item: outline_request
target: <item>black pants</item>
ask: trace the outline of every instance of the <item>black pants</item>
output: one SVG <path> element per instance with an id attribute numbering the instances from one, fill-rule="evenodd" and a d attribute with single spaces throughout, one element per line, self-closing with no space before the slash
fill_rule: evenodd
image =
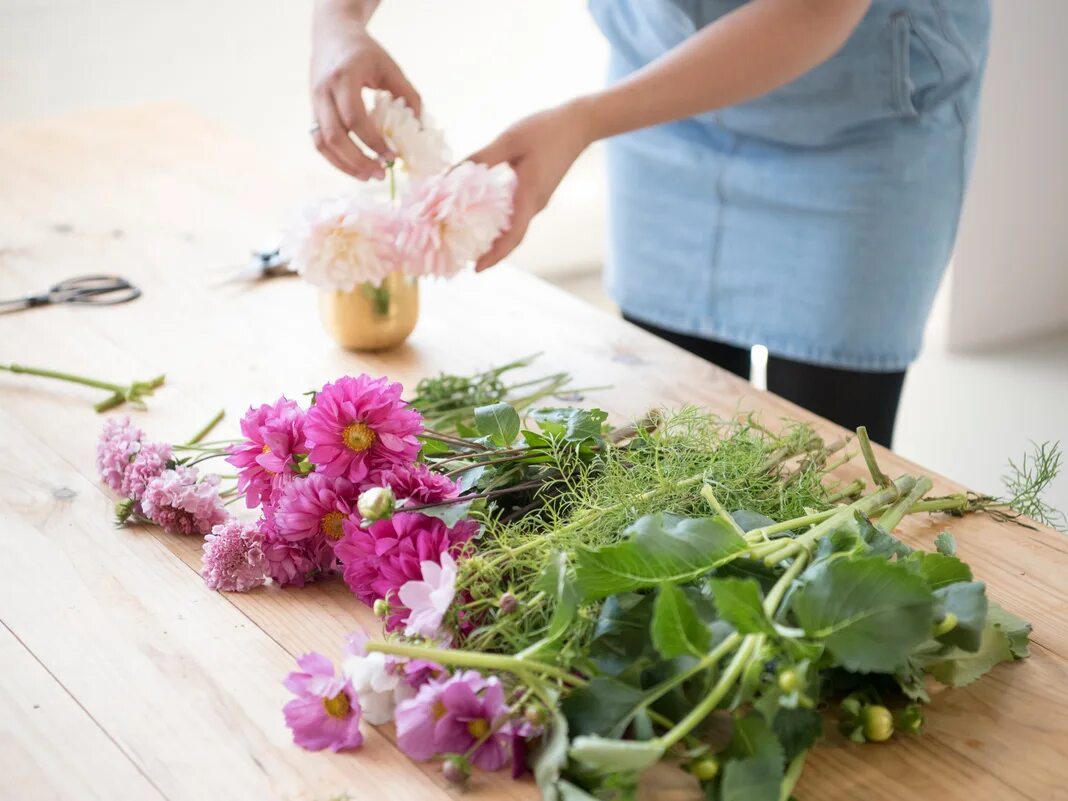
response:
<path id="1" fill-rule="evenodd" d="M 852 431 L 864 424 L 872 440 L 889 447 L 892 440 L 895 421 L 906 372 L 867 372 L 819 366 L 771 356 L 767 366 L 767 389 Z M 750 376 L 750 350 L 711 340 L 668 331 L 624 315 L 628 321 L 658 336 L 747 380 Z"/>

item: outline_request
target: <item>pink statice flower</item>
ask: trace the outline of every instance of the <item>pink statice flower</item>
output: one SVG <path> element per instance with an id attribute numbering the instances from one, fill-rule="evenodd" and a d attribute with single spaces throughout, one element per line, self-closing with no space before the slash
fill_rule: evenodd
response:
<path id="1" fill-rule="evenodd" d="M 214 526 L 205 539 L 203 550 L 202 575 L 207 586 L 214 590 L 245 592 L 266 582 L 266 560 L 263 550 L 263 534 L 255 524 L 241 522 L 236 518 L 231 518 L 224 523 Z"/>
<path id="2" fill-rule="evenodd" d="M 115 492 L 120 492 L 124 475 L 128 466 L 139 450 L 143 434 L 142 430 L 133 424 L 128 417 L 110 417 L 105 422 L 97 445 L 96 464 L 101 480 Z"/>
<path id="3" fill-rule="evenodd" d="M 351 521 L 344 523 L 345 534 L 334 550 L 343 565 L 344 578 L 358 598 L 370 606 L 379 598 L 396 598 L 401 587 L 410 580 L 423 581 L 421 563 L 427 561 L 440 563 L 442 554 L 458 551 L 461 545 L 477 533 L 478 524 L 466 519 L 450 529 L 439 519 L 412 512 L 400 512 L 387 519 L 377 521 L 365 528 Z M 404 615 L 399 615 L 389 621 L 391 630 L 403 622 Z"/>
<path id="4" fill-rule="evenodd" d="M 144 494 L 149 482 L 163 473 L 173 462 L 173 453 L 170 445 L 165 443 L 141 441 L 137 452 L 123 474 L 120 491 L 124 497 L 140 500 Z"/>
<path id="5" fill-rule="evenodd" d="M 290 673 L 284 681 L 285 686 L 297 697 L 287 703 L 283 710 L 287 726 L 292 730 L 294 743 L 308 750 L 330 749 L 335 752 L 359 747 L 363 741 L 360 725 L 362 714 L 360 703 L 348 679 L 343 675 L 335 675 L 334 665 L 326 657 L 316 653 L 308 653 L 296 660 L 300 670 Z"/>
<path id="6" fill-rule="evenodd" d="M 409 637 L 423 637 L 434 641 L 442 636 L 441 628 L 444 615 L 453 601 L 456 590 L 457 569 L 455 560 L 447 551 L 440 555 L 440 564 L 433 561 L 424 561 L 419 564 L 423 580 L 411 580 L 402 585 L 398 592 L 399 601 L 410 611 L 406 621 L 405 634 Z"/>
<path id="7" fill-rule="evenodd" d="M 397 233 L 400 223 L 397 209 L 385 204 L 376 204 L 365 198 L 338 198 L 322 201 L 305 209 L 303 224 L 288 233 L 282 247 L 293 268 L 312 284 L 324 290 L 350 291 L 358 285 L 367 283 L 378 286 L 389 274 L 399 271 L 400 261 L 397 246 Z"/>
<path id="8" fill-rule="evenodd" d="M 435 504 L 458 497 L 460 493 L 460 487 L 458 483 L 439 473 L 432 471 L 424 463 L 412 463 L 395 465 L 372 474 L 361 489 L 365 491 L 373 487 L 390 487 L 397 502 L 406 502 L 410 505 L 424 505 Z"/>
<path id="9" fill-rule="evenodd" d="M 347 677 L 359 699 L 365 720 L 374 725 L 380 725 L 392 721 L 396 704 L 415 696 L 415 690 L 406 680 L 403 660 L 378 652 L 367 652 L 365 646 L 368 638 L 365 632 L 358 630 L 347 637 L 341 671 Z"/>
<path id="10" fill-rule="evenodd" d="M 431 276 L 450 277 L 485 253 L 510 223 L 515 185 L 515 174 L 508 165 L 501 165 L 491 168 L 471 162 L 463 162 L 447 172 L 414 184 L 403 200 L 401 208 L 401 223 L 398 245 L 404 256 L 404 272 L 413 277 Z"/>
<path id="11" fill-rule="evenodd" d="M 230 455 L 226 461 L 238 468 L 238 489 L 245 493 L 247 507 L 252 508 L 270 502 L 274 494 L 281 489 L 297 474 L 295 458 L 305 452 L 303 429 L 304 412 L 295 401 L 288 400 L 283 396 L 273 403 L 249 408 L 239 425 L 246 440 L 228 448 Z"/>
<path id="12" fill-rule="evenodd" d="M 402 386 L 384 378 L 374 379 L 366 375 L 345 377 L 324 386 L 305 418 L 305 434 L 309 448 L 309 457 L 316 466 L 316 470 L 331 478 L 341 476 L 358 485 L 372 472 L 414 460 L 421 447 L 417 437 L 422 431 L 422 417 L 401 400 Z"/>
<path id="13" fill-rule="evenodd" d="M 354 514 L 357 500 L 357 491 L 353 484 L 341 477 L 329 478 L 319 473 L 311 473 L 306 478 L 290 482 L 281 495 L 273 512 L 274 525 L 279 536 L 293 542 L 321 537 L 333 543 L 341 539 L 343 532 L 342 523 Z"/>
<path id="14" fill-rule="evenodd" d="M 272 520 L 265 515 L 257 524 L 264 537 L 263 549 L 266 561 L 266 572 L 273 582 L 283 587 L 289 586 L 302 587 L 322 576 L 333 572 L 336 562 L 333 550 L 325 538 L 320 537 L 294 542 L 283 538 L 277 531 Z"/>
<path id="15" fill-rule="evenodd" d="M 141 509 L 145 516 L 168 531 L 173 533 L 206 535 L 216 525 L 221 523 L 229 516 L 222 504 L 218 491 L 219 477 L 215 475 L 199 476 L 195 468 L 184 466 L 166 470 L 148 482 L 141 500 Z"/>

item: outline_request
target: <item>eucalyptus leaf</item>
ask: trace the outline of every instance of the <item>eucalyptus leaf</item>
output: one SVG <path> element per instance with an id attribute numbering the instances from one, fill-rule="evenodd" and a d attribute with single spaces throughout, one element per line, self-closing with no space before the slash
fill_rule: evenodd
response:
<path id="1" fill-rule="evenodd" d="M 660 760 L 665 750 L 656 740 L 642 741 L 612 739 L 593 735 L 580 735 L 572 741 L 570 756 L 595 771 L 602 773 L 640 773 Z"/>
<path id="2" fill-rule="evenodd" d="M 518 412 L 508 403 L 502 402 L 475 408 L 474 413 L 475 425 L 479 434 L 490 439 L 498 446 L 505 447 L 511 445 L 519 434 L 521 423 Z"/>
<path id="3" fill-rule="evenodd" d="M 803 582 L 792 598 L 791 610 L 809 637 L 823 640 L 838 664 L 852 671 L 863 672 L 892 672 L 905 663 L 914 648 L 929 638 L 933 623 L 934 597 L 924 580 L 902 564 L 875 557 L 831 560 L 815 565 L 803 574 Z"/>
<path id="4" fill-rule="evenodd" d="M 940 642 L 958 647 L 965 651 L 974 652 L 979 649 L 987 619 L 988 605 L 984 584 L 980 582 L 958 582 L 935 590 L 937 616 L 940 620 L 944 615 L 951 614 L 956 618 L 956 626 L 937 638 Z"/>
<path id="5" fill-rule="evenodd" d="M 747 547 L 746 543 L 728 523 L 718 518 L 689 518 L 663 513 L 659 513 L 639 518 L 627 531 L 628 539 L 594 550 L 579 550 L 577 555 L 576 574 L 585 601 L 596 600 L 613 594 L 657 585 L 666 582 L 687 582 L 728 561 Z"/>
<path id="6" fill-rule="evenodd" d="M 711 633 L 708 628 L 699 618 L 687 595 L 676 584 L 661 584 L 655 600 L 651 628 L 652 641 L 660 655 L 667 659 L 686 655 L 700 657 L 709 651 L 711 640 Z"/>
<path id="7" fill-rule="evenodd" d="M 775 629 L 764 611 L 760 587 L 754 579 L 714 578 L 709 583 L 716 607 L 721 618 L 731 624 L 738 631 L 745 634 L 756 633 L 775 635 Z"/>

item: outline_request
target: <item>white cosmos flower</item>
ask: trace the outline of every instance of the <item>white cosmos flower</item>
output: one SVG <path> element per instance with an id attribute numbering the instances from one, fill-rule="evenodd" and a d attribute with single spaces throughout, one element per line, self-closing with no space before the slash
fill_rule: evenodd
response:
<path id="1" fill-rule="evenodd" d="M 397 704 L 414 696 L 416 691 L 405 680 L 403 665 L 385 654 L 378 652 L 368 653 L 361 648 L 350 648 L 341 665 L 341 673 L 349 679 L 357 695 L 364 718 L 373 725 L 380 725 L 392 721 Z"/>

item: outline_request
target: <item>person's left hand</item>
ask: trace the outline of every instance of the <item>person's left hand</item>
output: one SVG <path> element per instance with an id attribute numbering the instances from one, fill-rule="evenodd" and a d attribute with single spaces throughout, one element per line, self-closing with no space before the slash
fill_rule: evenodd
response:
<path id="1" fill-rule="evenodd" d="M 500 235 L 490 248 L 476 263 L 476 272 L 488 269 L 508 255 L 522 240 L 533 217 L 545 207 L 553 193 L 574 162 L 591 142 L 587 114 L 580 102 L 573 102 L 534 114 L 512 125 L 488 146 L 470 156 L 469 160 L 490 166 L 507 162 L 515 171 L 517 179 L 512 217 L 509 228 Z"/>

